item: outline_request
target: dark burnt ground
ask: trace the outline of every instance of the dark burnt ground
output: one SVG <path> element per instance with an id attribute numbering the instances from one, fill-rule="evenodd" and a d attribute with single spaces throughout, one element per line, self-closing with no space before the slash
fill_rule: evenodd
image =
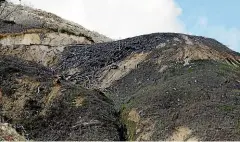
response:
<path id="1" fill-rule="evenodd" d="M 41 100 L 52 90 L 50 89 L 53 85 L 53 72 L 50 70 L 40 65 L 33 62 L 24 61 L 20 59 L 8 56 L 0 56 L 0 88 L 2 93 L 1 104 L 0 102 L 1 108 L 0 114 L 1 118 L 4 118 L 4 121 L 10 123 L 19 123 L 21 126 L 21 121 L 30 117 L 36 116 L 40 110 L 44 108 L 44 102 Z M 20 100 L 26 100 L 23 102 Z M 25 105 L 27 107 L 21 107 Z M 28 106 L 28 102 L 30 103 Z"/>
<path id="2" fill-rule="evenodd" d="M 37 28 L 38 27 L 30 26 L 24 26 L 17 24 L 16 23 L 12 21 L 8 21 L 0 19 L 0 28 L 1 26 L 0 30 L 0 34 L 13 33 L 18 33 L 25 32 L 25 31 L 33 28 Z"/>
<path id="3" fill-rule="evenodd" d="M 126 39 L 109 43 L 105 43 L 92 45 L 77 45 L 68 47 L 63 53 L 62 58 L 57 68 L 59 72 L 63 72 L 63 78 L 70 77 L 65 73 L 68 69 L 77 68 L 80 70 L 68 79 L 82 85 L 87 80 L 89 83 L 87 87 L 91 87 L 91 84 L 94 84 L 94 79 L 98 78 L 98 71 L 108 66 L 119 62 L 132 53 L 136 53 L 152 51 L 146 60 L 138 65 L 137 69 L 131 71 L 128 75 L 113 83 L 105 92 L 114 102 L 117 109 L 121 108 L 122 120 L 127 128 L 128 140 L 136 140 L 144 130 L 139 130 L 140 124 L 145 123 L 144 120 L 149 120 L 149 123 L 154 124 L 154 128 L 150 128 L 154 133 L 151 135 L 150 140 L 164 140 L 169 137 L 174 131 L 176 127 L 182 126 L 190 128 L 192 132 L 191 136 L 195 136 L 200 140 L 239 140 L 240 124 L 240 105 L 239 101 L 240 81 L 240 75 L 239 68 L 225 63 L 206 60 L 201 60 L 192 62 L 187 66 L 183 66 L 183 63 L 170 62 L 166 62 L 169 67 L 166 71 L 160 72 L 162 66 L 156 63 L 154 59 L 165 54 L 166 50 L 171 48 L 174 51 L 163 56 L 171 57 L 175 50 L 187 46 L 182 38 L 182 34 L 162 33 L 154 33 L 156 34 L 145 35 Z M 240 54 L 232 51 L 225 46 L 213 39 L 193 36 L 188 36 L 193 42 L 193 46 L 199 43 L 210 47 L 219 52 L 225 52 L 232 55 L 239 56 Z M 140 116 L 140 122 L 134 122 L 128 119 L 129 112 L 135 108 Z M 162 43 L 167 43 L 164 48 L 155 48 Z M 180 41 L 173 40 L 174 38 L 179 38 Z M 148 126 L 140 126 L 144 128 Z"/>
<path id="4" fill-rule="evenodd" d="M 190 36 L 189 39 L 191 39 L 195 42 L 198 42 L 202 44 L 212 48 L 216 50 L 217 51 L 224 52 L 224 51 L 233 55 L 240 56 L 240 53 L 234 51 L 230 49 L 226 46 L 214 39 L 210 38 L 208 38 L 200 36 Z"/>
<path id="5" fill-rule="evenodd" d="M 240 75 L 239 68 L 225 63 L 206 60 L 200 60 L 189 63 L 191 64 L 183 67 L 183 63 L 177 63 L 174 61 L 168 61 L 163 64 L 168 65 L 168 69 L 160 73 L 162 66 L 155 61 L 163 54 L 166 58 L 174 55 L 174 51 L 184 47 L 186 44 L 182 34 L 163 33 L 165 34 L 154 33 L 113 42 L 91 45 L 72 45 L 66 48 L 62 55 L 61 59 L 56 67 L 56 71 L 53 71 L 35 63 L 24 61 L 11 57 L 0 56 L 0 86 L 3 93 L 0 116 L 6 121 L 14 125 L 20 133 L 24 132 L 27 138 L 35 140 L 122 140 L 126 137 L 130 140 L 136 140 L 142 133 L 150 140 L 165 140 L 170 137 L 176 127 L 183 126 L 192 130 L 192 134 L 187 139 L 193 136 L 201 140 L 239 140 L 240 122 L 240 112 L 239 108 Z M 98 78 L 98 72 L 110 65 L 114 65 L 134 53 L 147 52 L 151 51 L 146 60 L 138 65 L 137 68 L 104 90 L 107 94 L 108 98 L 101 92 L 94 90 L 87 90 L 81 87 L 86 80 L 88 81 L 87 88 L 94 84 L 94 80 Z M 187 36 L 193 41 L 194 45 L 198 42 L 207 45 L 220 52 L 226 52 L 232 55 L 239 55 L 239 53 L 233 52 L 215 40 L 201 37 Z M 77 69 L 79 71 L 72 75 L 65 73 L 70 69 Z M 155 48 L 162 43 L 166 43 L 165 47 L 159 48 Z M 119 113 L 115 110 L 115 106 L 121 112 L 121 124 Z M 123 130 L 122 124 L 126 125 L 127 131 Z M 56 77 L 56 72 L 60 73 L 60 77 Z M 134 110 L 130 115 L 135 118 L 129 118 L 129 113 Z M 164 52 L 171 48 L 171 52 Z M 76 82 L 76 85 L 71 84 L 70 82 Z M 179 37 L 180 41 L 174 39 Z"/>
<path id="6" fill-rule="evenodd" d="M 240 75 L 239 68 L 212 61 L 195 61 L 189 66 L 182 66 L 182 64 L 177 64 L 162 73 L 159 73 L 159 68 L 155 65 L 151 63 L 143 64 L 136 70 L 133 71 L 112 86 L 112 95 L 124 98 L 125 102 L 122 106 L 122 110 L 123 120 L 129 131 L 129 138 L 136 139 L 139 135 L 136 134 L 136 124 L 128 120 L 128 113 L 133 109 L 137 109 L 138 112 L 142 121 L 149 119 L 155 124 L 154 132 L 150 140 L 164 140 L 172 135 L 176 128 L 182 126 L 190 128 L 193 132 L 189 137 L 195 136 L 202 140 L 212 141 L 215 140 L 240 140 L 240 129 L 239 125 L 240 115 Z"/>
<path id="7" fill-rule="evenodd" d="M 17 58 L 2 56 L 0 56 L 0 90 L 2 93 L 0 105 L 0 116 L 3 121 L 12 124 L 20 134 L 24 133 L 25 137 L 31 140 L 91 140 L 122 140 L 121 125 L 119 122 L 119 118 L 118 114 L 115 110 L 112 101 L 107 98 L 103 93 L 96 91 L 92 91 L 84 89 L 78 86 L 75 86 L 65 82 L 59 82 L 51 70 L 38 64 L 21 60 Z"/>
<path id="8" fill-rule="evenodd" d="M 65 141 L 80 140 L 96 141 L 99 140 L 124 140 L 121 133 L 121 125 L 119 121 L 119 117 L 117 112 L 115 111 L 113 103 L 103 94 L 97 91 L 88 91 L 84 89 L 76 87 L 70 86 L 65 86 L 61 91 L 62 95 L 56 98 L 55 99 L 47 113 L 47 116 L 34 117 L 26 121 L 23 121 L 23 123 L 29 131 L 30 139 L 39 140 L 52 141 L 67 140 Z M 77 106 L 77 99 L 80 99 L 81 105 Z"/>
<path id="9" fill-rule="evenodd" d="M 47 68 L 42 65 L 38 64 L 34 62 L 26 61 L 10 56 L 0 56 L 0 77 L 1 83 L 0 81 L 1 86 L 11 87 L 12 86 L 10 85 L 15 83 L 11 81 L 14 79 L 15 79 L 23 77 L 24 75 L 34 79 L 34 80 L 44 82 L 50 82 L 54 77 L 54 72 L 50 69 Z M 7 90 L 6 88 L 6 91 L 14 90 L 15 89 L 11 89 Z M 8 93 L 4 92 L 2 92 L 6 94 Z M 3 90 L 5 89 L 3 88 L 2 88 Z"/>
<path id="10" fill-rule="evenodd" d="M 96 74 L 99 70 L 109 65 L 113 65 L 117 62 L 119 62 L 129 55 L 133 53 L 138 53 L 142 52 L 151 51 L 155 48 L 162 43 L 166 43 L 166 46 L 170 48 L 178 48 L 181 46 L 186 46 L 185 42 L 182 38 L 183 34 L 167 33 L 153 33 L 155 34 L 144 35 L 126 39 L 112 42 L 96 44 L 92 45 L 73 45 L 66 48 L 62 55 L 60 62 L 58 64 L 57 69 L 60 73 L 66 71 L 71 68 L 77 68 L 82 70 L 75 74 L 70 79 L 71 81 L 75 81 L 79 84 L 81 84 L 87 80 L 91 80 L 98 77 Z M 231 50 L 225 46 L 213 39 L 195 36 L 187 36 L 194 41 L 194 44 L 198 43 L 205 44 L 211 47 L 220 52 L 225 52 L 235 55 L 240 55 L 240 54 Z M 174 41 L 174 37 L 180 39 L 180 41 Z M 63 76 L 67 77 L 68 75 L 63 73 Z M 92 86 L 90 82 L 87 87 Z"/>

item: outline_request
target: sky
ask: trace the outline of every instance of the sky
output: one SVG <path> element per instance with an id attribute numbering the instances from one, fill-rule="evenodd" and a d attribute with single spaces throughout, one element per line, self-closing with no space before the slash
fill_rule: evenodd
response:
<path id="1" fill-rule="evenodd" d="M 42 9 L 56 14 L 64 18 L 79 24 L 88 29 L 96 31 L 109 37 L 115 39 L 119 39 L 157 32 L 170 32 L 183 33 L 204 36 L 216 39 L 235 51 L 240 52 L 240 14 L 240 9 L 238 8 L 240 4 L 240 0 L 21 0 L 23 5 L 29 5 L 35 8 Z M 15 3 L 19 3 L 19 0 L 9 0 Z"/>

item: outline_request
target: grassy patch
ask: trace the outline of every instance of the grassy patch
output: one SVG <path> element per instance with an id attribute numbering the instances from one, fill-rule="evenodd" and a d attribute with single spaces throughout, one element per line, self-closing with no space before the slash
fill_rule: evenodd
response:
<path id="1" fill-rule="evenodd" d="M 221 71 L 222 70 L 229 72 L 227 71 L 234 71 L 239 69 L 239 67 L 236 67 L 236 66 L 224 63 L 222 63 L 222 65 L 221 63 L 219 67 Z"/>
<path id="2" fill-rule="evenodd" d="M 127 105 L 126 104 L 122 104 L 121 107 L 121 109 L 122 111 L 126 109 L 127 107 Z"/>
<path id="3" fill-rule="evenodd" d="M 240 134 L 240 117 L 237 122 L 237 126 L 236 127 L 239 134 Z"/>
<path id="4" fill-rule="evenodd" d="M 231 93 L 233 93 L 237 96 L 240 96 L 240 89 L 235 89 L 231 91 L 233 92 Z"/>
<path id="5" fill-rule="evenodd" d="M 219 109 L 225 112 L 230 112 L 234 110 L 235 108 L 235 106 L 227 105 L 221 105 L 223 106 L 219 106 Z"/>
<path id="6" fill-rule="evenodd" d="M 126 125 L 128 130 L 128 140 L 133 141 L 134 141 L 136 136 L 135 137 L 136 132 L 136 128 L 137 126 L 136 122 L 131 121 L 127 121 Z"/>
<path id="7" fill-rule="evenodd" d="M 188 72 L 191 73 L 193 72 L 193 69 L 192 68 L 188 68 Z"/>
<path id="8" fill-rule="evenodd" d="M 121 114 L 121 119 L 122 123 L 126 126 L 127 131 L 127 135 L 126 137 L 128 141 L 134 141 L 136 137 L 136 135 L 137 123 L 128 119 L 128 114 L 129 112 L 125 110 L 123 110 L 123 112 Z M 123 107 L 125 107 L 124 105 Z"/>

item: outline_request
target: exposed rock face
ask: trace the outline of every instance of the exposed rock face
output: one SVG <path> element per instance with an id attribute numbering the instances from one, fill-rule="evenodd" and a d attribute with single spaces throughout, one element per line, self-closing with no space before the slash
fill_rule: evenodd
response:
<path id="1" fill-rule="evenodd" d="M 0 20 L 0 26 L 2 27 L 0 31 L 1 32 L 0 39 L 0 44 L 5 45 L 23 45 L 40 44 L 52 46 L 61 46 L 71 44 L 90 44 L 95 42 L 90 39 L 87 38 L 89 37 L 82 36 L 78 36 L 67 33 L 67 30 L 65 33 L 57 32 L 54 31 L 50 29 L 38 27 L 34 27 L 22 25 L 17 24 L 13 21 Z"/>
<path id="2" fill-rule="evenodd" d="M 26 60 L 30 61 L 34 61 L 41 64 L 45 66 L 51 67 L 56 64 L 61 55 L 61 54 L 65 47 L 63 46 L 58 46 L 40 45 L 13 45 L 3 46 L 4 45 L 0 46 L 0 55 L 8 55 L 20 58 Z"/>
<path id="3" fill-rule="evenodd" d="M 93 42 L 88 40 L 84 37 L 78 37 L 66 34 L 59 33 L 55 32 L 51 33 L 44 33 L 44 31 L 40 31 L 40 33 L 28 33 L 21 35 L 11 35 L 1 38 L 0 43 L 0 44 L 5 45 L 12 45 L 14 44 L 19 45 L 19 44 L 23 45 L 40 44 L 52 46 L 61 46 L 71 44 L 90 44 Z"/>
<path id="4" fill-rule="evenodd" d="M 31 60 L 36 61 L 46 66 L 53 66 L 56 62 L 60 55 L 66 45 L 73 44 L 90 44 L 111 41 L 111 39 L 92 31 L 87 30 L 81 26 L 71 22 L 63 19 L 53 14 L 38 10 L 32 8 L 19 5 L 15 5 L 11 3 L 3 2 L 0 8 L 0 55 L 14 55 L 20 58 L 27 60 Z"/>
<path id="5" fill-rule="evenodd" d="M 13 21 L 17 24 L 18 24 L 29 27 L 36 28 L 44 28 L 49 29 L 62 33 L 66 33 L 77 36 L 87 37 L 87 38 L 95 43 L 110 41 L 111 41 L 111 39 L 106 37 L 105 36 L 92 31 L 90 31 L 79 25 L 69 21 L 63 19 L 55 15 L 41 10 L 37 10 L 29 7 L 19 5 L 15 5 L 11 3 L 5 3 L 1 5 L 0 13 L 0 19 L 11 21 Z"/>
<path id="6" fill-rule="evenodd" d="M 64 20 L 52 14 L 26 7 L 14 5 L 10 3 L 3 3 L 0 19 L 0 118 L 0 140 L 7 140 L 138 140 L 176 140 L 187 141 L 240 140 L 240 54 L 229 49 L 225 46 L 213 39 L 182 34 L 164 33 L 157 33 L 130 38 L 118 41 L 106 42 L 110 40 L 103 36 L 89 31 L 80 26 Z"/>
<path id="7" fill-rule="evenodd" d="M 88 37 L 80 36 L 70 35 L 66 33 L 60 33 L 49 30 L 38 28 L 34 28 L 17 24 L 11 21 L 0 20 L 0 27 L 1 25 L 0 34 L 0 55 L 9 55 L 16 56 L 22 59 L 33 61 L 40 63 L 46 66 L 53 66 L 57 60 L 60 56 L 66 45 L 73 44 L 90 44 L 95 43 L 87 38 Z"/>

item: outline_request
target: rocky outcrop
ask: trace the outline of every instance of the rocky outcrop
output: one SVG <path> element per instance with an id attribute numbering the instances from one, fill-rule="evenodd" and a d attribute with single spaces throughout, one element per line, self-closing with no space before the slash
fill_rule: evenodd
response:
<path id="1" fill-rule="evenodd" d="M 17 57 L 25 60 L 32 61 L 36 62 L 45 66 L 52 67 L 57 63 L 61 55 L 61 54 L 65 47 L 63 46 L 58 46 L 40 45 L 13 45 L 3 46 L 4 45 L 0 46 L 0 55 L 7 55 Z"/>
<path id="2" fill-rule="evenodd" d="M 72 22 L 63 19 L 53 14 L 45 12 L 45 11 L 34 9 L 26 6 L 16 5 L 15 5 L 11 3 L 4 3 L 1 5 L 0 12 L 0 19 L 11 21 L 15 22 L 17 24 L 33 28 L 40 28 L 49 29 L 56 32 L 61 33 L 69 34 L 70 35 L 80 37 L 85 37 L 89 39 L 91 41 L 95 43 L 110 41 L 111 41 L 111 39 L 106 37 L 105 36 L 92 31 L 88 30 L 81 26 Z"/>
<path id="3" fill-rule="evenodd" d="M 27 25 L 17 24 L 13 21 L 0 20 L 0 26 L 2 27 L 0 31 L 1 35 L 0 36 L 0 44 L 5 45 L 25 45 L 38 44 L 52 46 L 60 46 L 72 44 L 90 44 L 95 42 L 93 41 L 87 37 L 83 36 L 78 36 L 72 35 L 66 32 L 67 33 L 56 32 L 50 29 L 38 27 L 32 27 Z"/>
<path id="4" fill-rule="evenodd" d="M 50 67 L 54 65 L 61 54 L 66 45 L 75 44 L 90 44 L 111 41 L 111 39 L 92 31 L 87 30 L 81 26 L 71 22 L 63 19 L 53 14 L 49 13 L 39 10 L 24 6 L 19 5 L 15 5 L 11 3 L 3 2 L 0 8 L 0 55 L 13 55 L 25 60 L 35 61 L 44 65 Z"/>
<path id="5" fill-rule="evenodd" d="M 29 26 L 25 26 L 14 23 L 16 22 L 0 20 L 0 27 L 1 25 L 0 34 L 0 55 L 10 55 L 19 57 L 19 58 L 31 61 L 35 61 L 42 64 L 46 66 L 53 66 L 57 61 L 66 45 L 73 44 L 90 44 L 94 43 L 94 42 L 83 36 L 70 35 L 66 33 L 60 33 L 52 31 L 48 29 L 38 28 L 34 28 Z"/>

